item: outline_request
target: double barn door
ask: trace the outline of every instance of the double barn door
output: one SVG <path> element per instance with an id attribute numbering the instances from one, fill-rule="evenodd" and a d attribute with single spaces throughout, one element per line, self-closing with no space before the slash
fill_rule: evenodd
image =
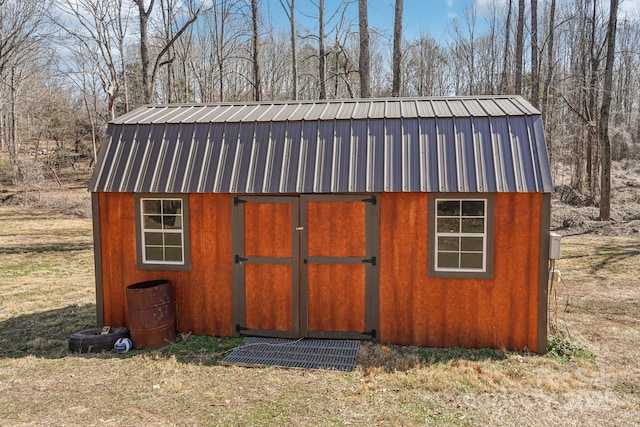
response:
<path id="1" fill-rule="evenodd" d="M 378 219 L 376 195 L 302 195 L 298 196 L 239 196 L 234 198 L 233 233 L 234 267 L 234 322 L 237 334 L 291 338 L 301 337 L 375 339 L 378 320 L 377 261 Z"/>

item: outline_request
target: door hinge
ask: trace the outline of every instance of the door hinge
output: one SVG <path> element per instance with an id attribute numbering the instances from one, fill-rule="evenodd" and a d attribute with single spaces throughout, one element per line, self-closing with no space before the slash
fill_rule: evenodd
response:
<path id="1" fill-rule="evenodd" d="M 248 328 L 241 326 L 239 325 L 241 324 L 236 324 L 235 331 L 236 329 L 236 333 L 240 333 L 244 331 L 248 330 Z"/>
<path id="2" fill-rule="evenodd" d="M 369 263 L 373 265 L 374 266 L 376 265 L 376 261 L 377 261 L 375 256 L 372 257 L 367 259 L 364 259 L 360 262 L 365 263 Z"/>
<path id="3" fill-rule="evenodd" d="M 248 261 L 248 258 L 245 258 L 238 255 L 235 255 L 235 263 L 238 264 L 244 261 Z"/>
<path id="4" fill-rule="evenodd" d="M 248 202 L 245 200 L 241 199 L 237 196 L 235 196 L 234 199 L 234 205 L 237 205 L 235 206 Z"/>
<path id="5" fill-rule="evenodd" d="M 375 205 L 377 204 L 377 200 L 376 196 L 372 196 L 372 197 L 365 199 L 361 200 L 364 202 L 367 202 L 372 204 Z"/>

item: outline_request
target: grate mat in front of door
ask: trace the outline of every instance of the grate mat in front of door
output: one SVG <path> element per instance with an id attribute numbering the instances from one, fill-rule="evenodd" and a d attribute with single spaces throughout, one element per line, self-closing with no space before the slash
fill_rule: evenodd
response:
<path id="1" fill-rule="evenodd" d="M 244 366 L 273 366 L 289 368 L 318 369 L 332 369 L 344 371 L 354 371 L 356 364 L 356 359 L 360 341 L 354 340 L 339 340 L 307 339 L 297 340 L 274 338 L 246 337 L 243 345 L 236 348 L 222 360 L 222 364 L 234 364 Z"/>

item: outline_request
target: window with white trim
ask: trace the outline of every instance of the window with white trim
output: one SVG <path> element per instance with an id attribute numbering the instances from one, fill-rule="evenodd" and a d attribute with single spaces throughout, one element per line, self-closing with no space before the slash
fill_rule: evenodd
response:
<path id="1" fill-rule="evenodd" d="M 487 244 L 488 238 L 487 199 L 441 199 L 435 198 L 435 209 L 434 268 L 435 272 L 487 272 Z"/>
<path id="2" fill-rule="evenodd" d="M 176 265 L 180 266 L 185 265 L 185 225 L 184 202 L 182 198 L 153 198 L 141 197 L 139 201 L 140 229 L 140 257 L 143 264 L 149 264 Z"/>

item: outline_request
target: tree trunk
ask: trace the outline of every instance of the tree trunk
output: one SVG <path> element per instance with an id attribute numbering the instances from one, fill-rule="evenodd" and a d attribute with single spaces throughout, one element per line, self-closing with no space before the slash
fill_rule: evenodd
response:
<path id="1" fill-rule="evenodd" d="M 367 0 L 359 0 L 359 24 L 360 46 L 359 67 L 361 98 L 370 98 L 370 63 L 369 40 L 368 15 L 367 6 Z"/>
<path id="2" fill-rule="evenodd" d="M 173 37 L 172 30 L 172 17 L 171 10 L 174 6 L 171 2 L 171 0 L 160 0 L 161 5 L 161 9 L 164 27 L 164 43 L 168 44 Z M 174 103 L 174 88 L 175 80 L 174 75 L 173 62 L 169 61 L 167 64 L 166 77 L 165 100 L 166 103 Z M 174 48 L 170 48 L 168 54 L 171 59 L 175 56 Z M 165 6 L 165 1 L 167 2 Z"/>
<path id="3" fill-rule="evenodd" d="M 522 92 L 522 84 L 523 62 L 524 40 L 524 16 L 525 0 L 519 0 L 519 5 L 516 31 L 515 70 L 515 93 L 519 96 Z"/>
<path id="4" fill-rule="evenodd" d="M 319 0 L 318 6 L 319 12 L 319 35 L 318 33 L 319 50 L 318 54 L 319 58 L 319 85 L 320 83 L 319 99 L 326 99 L 326 60 L 325 43 L 324 24 L 324 0 Z"/>
<path id="5" fill-rule="evenodd" d="M 291 99 L 296 100 L 298 99 L 298 77 L 297 54 L 296 29 L 295 18 L 295 0 L 280 0 L 280 3 L 289 21 L 290 27 L 291 62 L 291 72 L 292 84 Z"/>
<path id="6" fill-rule="evenodd" d="M 531 0 L 531 77 L 532 81 L 531 98 L 531 102 L 534 107 L 539 108 L 539 94 L 540 88 L 538 54 L 538 21 L 537 14 L 538 4 L 537 0 Z"/>
<path id="7" fill-rule="evenodd" d="M 504 46 L 502 70 L 500 88 L 500 94 L 506 94 L 509 92 L 508 73 L 508 62 L 509 58 L 510 38 L 511 20 L 512 12 L 512 0 L 509 0 L 507 14 L 505 30 L 505 42 Z"/>
<path id="8" fill-rule="evenodd" d="M 551 3 L 549 13 L 549 28 L 547 37 L 548 41 L 547 50 L 547 73 L 543 87 L 542 96 L 542 117 L 545 128 L 548 128 L 549 123 L 547 123 L 549 100 L 549 91 L 553 80 L 554 60 L 554 45 L 555 29 L 554 31 L 555 22 L 556 0 L 552 0 Z M 550 154 L 551 150 L 549 150 Z"/>
<path id="9" fill-rule="evenodd" d="M 141 66 L 142 82 L 144 94 L 144 103 L 151 103 L 153 99 L 153 88 L 157 73 L 160 67 L 171 62 L 172 58 L 165 62 L 161 62 L 162 57 L 167 54 L 177 40 L 196 20 L 200 12 L 201 7 L 191 14 L 191 16 L 174 35 L 172 35 L 171 39 L 166 41 L 164 45 L 156 57 L 153 68 L 151 70 L 148 42 L 148 20 L 154 6 L 155 0 L 151 0 L 149 6 L 145 11 L 144 0 L 133 0 L 138 7 L 140 30 L 140 44 Z"/>
<path id="10" fill-rule="evenodd" d="M 618 0 L 610 0 L 610 13 L 607 31 L 607 49 L 602 104 L 600 114 L 600 124 L 599 135 L 602 146 L 602 163 L 601 186 L 600 209 L 600 220 L 610 220 L 611 178 L 611 146 L 609 138 L 609 118 L 611 101 L 612 95 L 611 94 L 613 75 L 613 71 L 615 56 L 617 16 L 618 4 Z"/>
<path id="11" fill-rule="evenodd" d="M 122 6 L 122 2 L 118 0 L 117 19 L 117 30 L 118 48 L 120 56 L 120 66 L 122 75 L 121 80 L 122 80 L 124 112 L 125 113 L 129 112 L 130 107 L 128 79 L 126 75 L 125 47 L 124 43 L 125 31 L 123 27 Z"/>
<path id="12" fill-rule="evenodd" d="M 598 152 L 598 148 L 600 148 L 598 132 L 600 128 L 598 121 L 599 117 L 596 113 L 599 81 L 599 68 L 601 57 L 601 50 L 598 48 L 596 40 L 597 22 L 597 2 L 594 0 L 591 21 L 591 27 L 589 53 L 590 77 L 589 76 L 588 95 L 586 113 L 588 129 L 588 134 L 586 152 L 586 162 L 587 184 L 590 197 L 594 200 L 597 189 L 597 172 L 598 162 L 596 161 Z"/>
<path id="13" fill-rule="evenodd" d="M 262 90 L 261 85 L 259 61 L 259 41 L 258 24 L 259 14 L 257 0 L 251 0 L 252 18 L 252 29 L 253 33 L 252 50 L 253 73 L 254 97 L 254 101 L 261 101 L 261 94 Z"/>
<path id="14" fill-rule="evenodd" d="M 148 104 L 151 103 L 152 96 L 152 92 L 149 69 L 150 61 L 148 47 L 148 19 L 154 4 L 154 0 L 151 0 L 148 10 L 145 10 L 144 4 L 144 0 L 133 0 L 138 7 L 139 20 L 140 42 L 141 72 L 142 76 L 143 95 L 144 103 Z"/>
<path id="15" fill-rule="evenodd" d="M 20 140 L 18 134 L 17 102 L 16 87 L 15 68 L 11 66 L 10 73 L 10 85 L 9 89 L 10 93 L 10 139 L 9 146 L 10 164 L 11 164 L 14 183 L 21 181 L 21 169 L 18 159 Z"/>
<path id="16" fill-rule="evenodd" d="M 392 96 L 397 97 L 400 95 L 401 79 L 401 68 L 402 54 L 401 50 L 402 42 L 402 31 L 403 9 L 403 0 L 396 0 L 395 5 L 394 31 L 393 48 L 393 60 Z"/>

